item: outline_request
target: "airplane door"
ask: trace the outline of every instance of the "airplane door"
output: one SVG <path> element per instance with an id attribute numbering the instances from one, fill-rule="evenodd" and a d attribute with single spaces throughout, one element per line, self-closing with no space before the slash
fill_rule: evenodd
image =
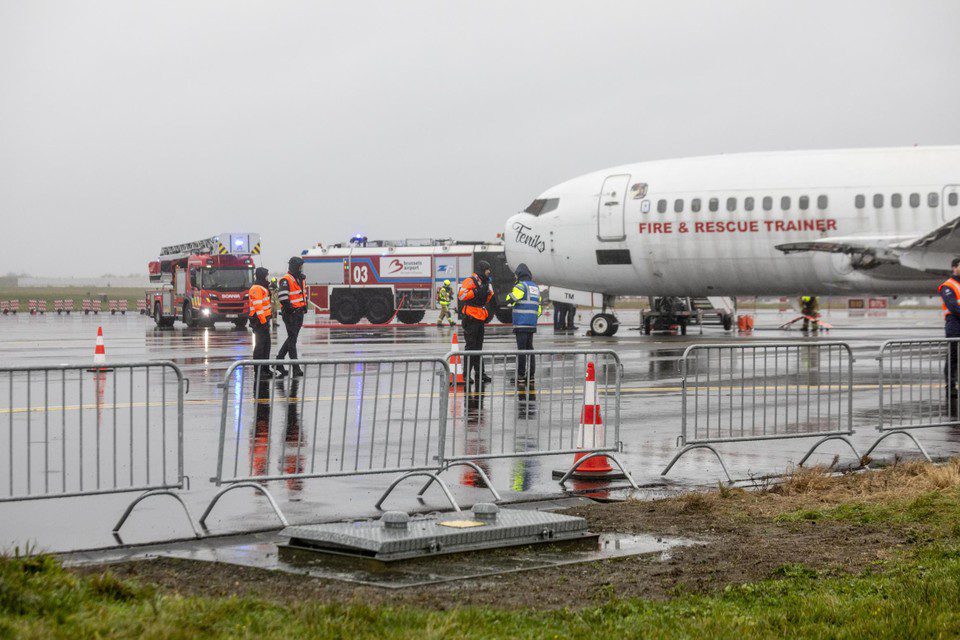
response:
<path id="1" fill-rule="evenodd" d="M 602 241 L 617 241 L 625 239 L 625 206 L 630 175 L 616 175 L 607 177 L 604 181 L 598 201 L 598 239 Z"/>
<path id="2" fill-rule="evenodd" d="M 952 184 L 944 187 L 941 194 L 940 204 L 941 222 L 947 222 L 957 217 L 960 210 L 958 207 L 958 199 L 960 199 L 960 185 Z"/>

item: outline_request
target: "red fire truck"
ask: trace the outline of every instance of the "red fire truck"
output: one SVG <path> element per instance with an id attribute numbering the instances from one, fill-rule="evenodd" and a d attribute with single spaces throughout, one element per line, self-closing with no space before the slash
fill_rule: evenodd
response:
<path id="1" fill-rule="evenodd" d="M 514 275 L 506 263 L 502 242 L 488 243 L 430 239 L 387 241 L 368 241 L 365 237 L 356 236 L 349 242 L 325 246 L 319 245 L 303 253 L 305 274 L 311 304 L 317 311 L 329 313 L 332 319 L 344 324 L 354 324 L 364 317 L 375 325 L 389 322 L 395 315 L 402 323 L 413 324 L 423 321 L 427 310 L 438 309 L 436 293 L 446 278 L 452 282 L 455 297 L 459 282 L 474 272 L 475 263 L 485 259 L 492 267 L 492 283 L 496 301 L 495 316 L 501 323 L 511 322 L 511 310 L 503 303 L 514 283 Z M 457 307 L 455 298 L 450 308 Z"/>
<path id="2" fill-rule="evenodd" d="M 249 305 L 247 292 L 253 281 L 254 257 L 260 253 L 260 235 L 255 233 L 223 233 L 209 238 L 162 248 L 159 258 L 148 265 L 151 282 L 160 283 L 157 288 L 146 292 L 146 308 L 152 315 L 158 327 L 170 327 L 179 319 L 189 327 L 210 326 L 217 322 L 231 322 L 239 329 L 246 327 Z"/>

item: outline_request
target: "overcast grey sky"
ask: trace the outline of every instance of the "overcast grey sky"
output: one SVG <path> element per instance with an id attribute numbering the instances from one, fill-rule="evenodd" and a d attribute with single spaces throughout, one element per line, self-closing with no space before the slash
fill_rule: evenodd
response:
<path id="1" fill-rule="evenodd" d="M 26 271 L 38 276 L 144 272 L 162 244 L 192 240 L 228 230 L 261 232 L 266 266 L 281 270 L 289 256 L 317 243 L 344 240 L 357 231 L 376 238 L 419 237 L 493 238 L 507 218 L 552 184 L 606 166 L 658 158 L 755 150 L 960 143 L 960 2 L 774 2 L 562 2 L 482 1 L 393 2 L 89 1 L 0 0 L 0 214 L 3 243 L 0 272 Z"/>

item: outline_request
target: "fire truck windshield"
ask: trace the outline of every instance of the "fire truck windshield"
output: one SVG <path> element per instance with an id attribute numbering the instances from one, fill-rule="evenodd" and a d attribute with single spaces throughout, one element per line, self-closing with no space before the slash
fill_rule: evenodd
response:
<path id="1" fill-rule="evenodd" d="M 203 269 L 202 274 L 202 287 L 205 289 L 231 291 L 229 290 L 246 290 L 253 284 L 253 268 L 217 268 Z"/>

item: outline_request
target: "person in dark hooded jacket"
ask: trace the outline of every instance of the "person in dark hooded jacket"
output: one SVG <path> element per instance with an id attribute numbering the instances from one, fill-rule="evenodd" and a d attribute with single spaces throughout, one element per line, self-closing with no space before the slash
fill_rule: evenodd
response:
<path id="1" fill-rule="evenodd" d="M 533 337 L 537 328 L 538 319 L 542 312 L 540 287 L 532 281 L 532 275 L 529 268 L 522 262 L 515 271 L 517 281 L 514 287 L 506 299 L 507 304 L 512 307 L 513 325 L 518 351 L 533 350 Z M 517 386 L 526 386 L 534 379 L 535 371 L 535 358 L 522 356 L 517 358 Z"/>

